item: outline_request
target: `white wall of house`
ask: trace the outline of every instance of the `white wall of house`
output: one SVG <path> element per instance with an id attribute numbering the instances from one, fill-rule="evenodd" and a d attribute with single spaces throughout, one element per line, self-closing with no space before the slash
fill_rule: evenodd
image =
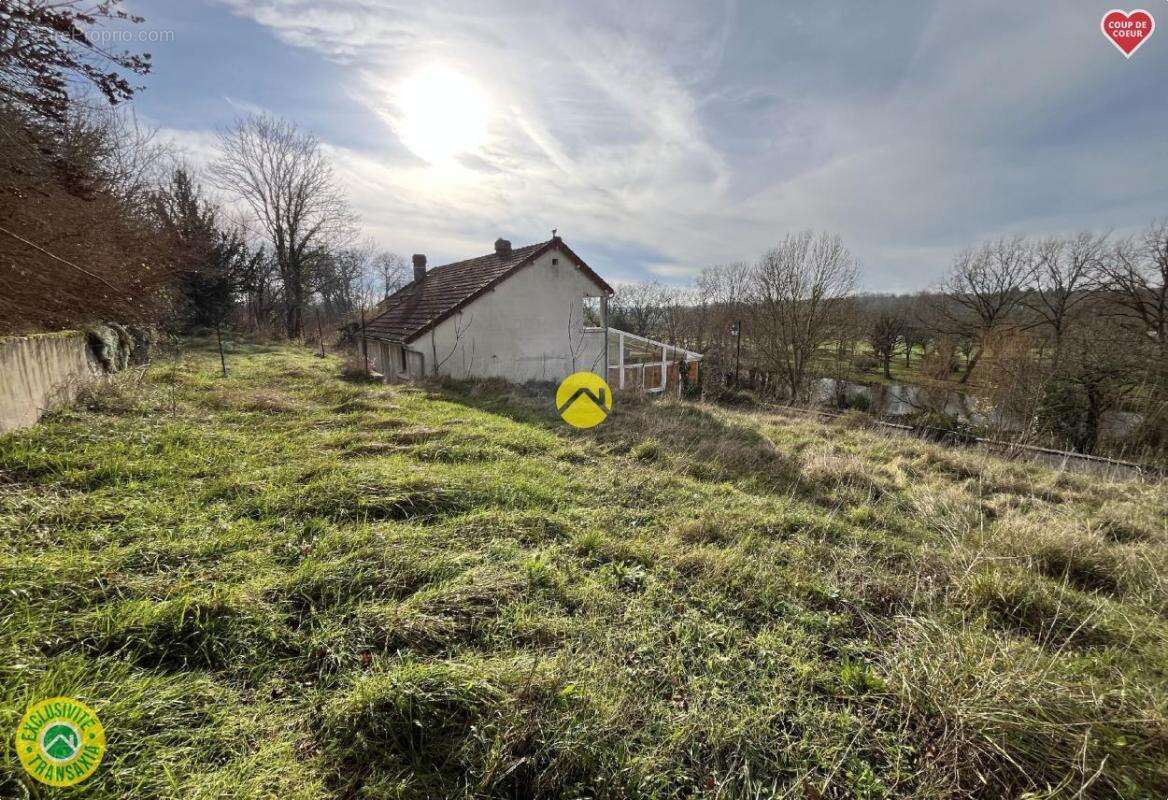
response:
<path id="1" fill-rule="evenodd" d="M 604 291 L 575 266 L 568 257 L 554 248 L 407 346 L 424 354 L 426 374 L 442 374 L 458 378 L 475 377 L 500 377 L 514 382 L 537 381 L 558 381 L 577 370 L 604 374 L 604 335 L 586 331 L 583 317 L 585 297 L 600 297 Z"/>

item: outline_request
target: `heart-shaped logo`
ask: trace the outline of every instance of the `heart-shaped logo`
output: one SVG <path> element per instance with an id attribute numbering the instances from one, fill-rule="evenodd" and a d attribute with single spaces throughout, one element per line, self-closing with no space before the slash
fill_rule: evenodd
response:
<path id="1" fill-rule="evenodd" d="M 1154 18 L 1147 10 L 1139 9 L 1130 12 L 1114 9 L 1107 12 L 1102 19 L 1101 24 L 1102 32 L 1120 51 L 1126 58 L 1130 58 L 1151 36 L 1155 28 Z"/>

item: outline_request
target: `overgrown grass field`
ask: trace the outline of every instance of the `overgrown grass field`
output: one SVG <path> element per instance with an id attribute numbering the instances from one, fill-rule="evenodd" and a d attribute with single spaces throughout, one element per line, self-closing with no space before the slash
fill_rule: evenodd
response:
<path id="1" fill-rule="evenodd" d="M 0 437 L 0 723 L 7 739 L 0 771 L 1 796 L 100 798 L 782 797 L 799 798 L 1123 797 L 1164 799 L 1168 794 L 1168 495 L 1164 483 L 1112 482 L 876 434 L 860 425 L 731 412 L 698 405 L 620 397 L 612 417 L 594 431 L 574 432 L 557 419 L 549 394 L 486 384 L 381 385 L 342 382 L 338 363 L 295 348 L 247 346 L 229 356 L 230 378 L 219 376 L 217 355 L 195 346 L 181 359 L 87 393 L 78 409 L 56 412 L 34 429 Z M 10 737 L 29 703 L 63 693 L 91 704 L 105 725 L 109 751 L 94 777 L 72 790 L 50 790 L 23 776 Z"/>

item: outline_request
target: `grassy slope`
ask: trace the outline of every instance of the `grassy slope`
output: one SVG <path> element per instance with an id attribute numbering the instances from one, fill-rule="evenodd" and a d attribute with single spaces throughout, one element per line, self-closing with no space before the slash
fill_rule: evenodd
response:
<path id="1" fill-rule="evenodd" d="M 139 387 L 98 392 L 85 410 L 59 413 L 38 428 L 0 438 L 0 728 L 11 732 L 28 702 L 59 693 L 86 699 L 102 716 L 111 748 L 96 777 L 68 793 L 75 797 L 262 798 L 501 796 L 1004 797 L 1024 792 L 1160 798 L 1168 794 L 1168 492 L 1163 485 L 1112 484 L 802 419 L 753 417 L 686 405 L 626 400 L 597 432 L 569 432 L 543 400 L 484 386 L 391 387 L 342 383 L 336 365 L 292 349 L 249 348 L 232 358 L 233 376 L 223 381 L 209 351 L 151 369 Z M 20 776 L 9 738 L 0 767 L 0 793 Z"/>

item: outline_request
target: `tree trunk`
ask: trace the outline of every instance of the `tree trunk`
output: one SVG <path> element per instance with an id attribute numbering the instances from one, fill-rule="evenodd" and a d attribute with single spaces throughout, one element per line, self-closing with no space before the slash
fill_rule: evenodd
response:
<path id="1" fill-rule="evenodd" d="M 981 351 L 980 348 L 971 353 L 968 359 L 962 375 L 959 381 L 960 385 L 967 383 L 973 370 L 976 366 L 981 355 Z"/>
<path id="2" fill-rule="evenodd" d="M 890 370 L 892 356 L 891 351 L 885 354 L 883 361 L 883 371 L 886 379 L 891 380 L 892 376 Z"/>
<path id="3" fill-rule="evenodd" d="M 303 330 L 303 287 L 296 285 L 289 287 L 288 296 L 289 304 L 286 317 L 286 334 L 289 339 L 297 339 L 301 337 Z"/>
<path id="4" fill-rule="evenodd" d="M 1054 337 L 1051 367 L 1051 374 L 1057 376 L 1059 371 L 1063 346 L 1062 337 L 1062 333 L 1060 329 L 1056 327 Z"/>
<path id="5" fill-rule="evenodd" d="M 1085 428 L 1080 451 L 1087 454 L 1093 453 L 1097 445 L 1102 403 L 1098 391 L 1089 386 L 1086 390 L 1087 400 L 1087 413 L 1085 421 Z"/>

